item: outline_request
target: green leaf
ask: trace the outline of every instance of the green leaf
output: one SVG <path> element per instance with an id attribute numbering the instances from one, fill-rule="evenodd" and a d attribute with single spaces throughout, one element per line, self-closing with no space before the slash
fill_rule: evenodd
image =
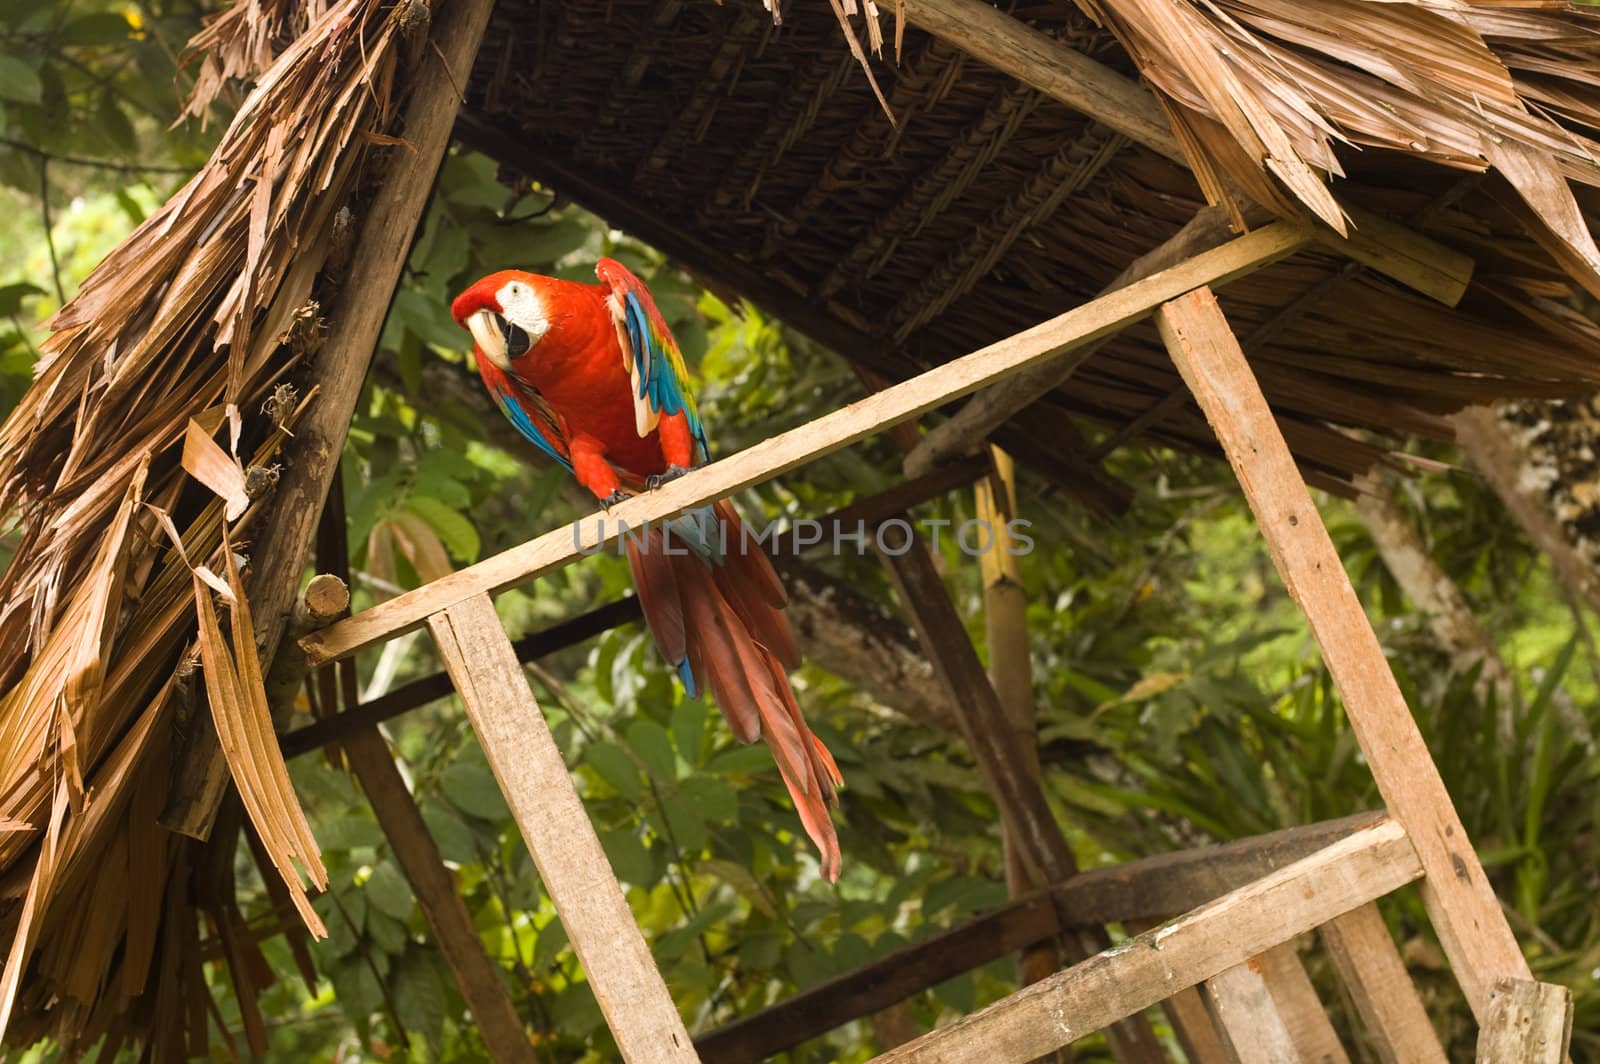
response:
<path id="1" fill-rule="evenodd" d="M 605 740 L 589 744 L 584 750 L 583 759 L 605 782 L 609 784 L 623 797 L 630 800 L 637 800 L 645 791 L 639 767 L 627 751 L 615 743 Z"/>
<path id="2" fill-rule="evenodd" d="M 437 1045 L 441 1041 L 446 1013 L 446 995 L 436 966 L 430 959 L 428 954 L 418 950 L 411 950 L 401 959 L 394 977 L 392 990 L 396 1008 L 409 1031 L 423 1034 L 431 1045 Z"/>
<path id="3" fill-rule="evenodd" d="M 353 814 L 339 819 L 319 824 L 314 831 L 317 841 L 322 849 L 330 851 L 346 851 L 362 847 L 374 847 L 383 844 L 385 837 L 380 826 L 373 819 Z"/>
<path id="4" fill-rule="evenodd" d="M 730 746 L 713 755 L 706 763 L 704 767 L 707 772 L 725 775 L 743 775 L 765 772 L 773 769 L 774 765 L 770 751 L 762 744 Z"/>
<path id="5" fill-rule="evenodd" d="M 600 840 L 617 878 L 631 885 L 646 887 L 653 885 L 654 877 L 654 861 L 635 830 L 628 829 L 600 833 Z"/>
<path id="6" fill-rule="evenodd" d="M 734 787 L 724 779 L 711 776 L 694 776 L 684 781 L 677 791 L 677 796 L 695 805 L 704 820 L 730 823 L 738 817 L 738 795 Z"/>
<path id="7" fill-rule="evenodd" d="M 409 937 L 405 924 L 401 921 L 374 908 L 369 910 L 366 921 L 366 932 L 371 941 L 387 954 L 398 955 L 404 951 L 409 941 Z"/>
<path id="8" fill-rule="evenodd" d="M 391 864 L 385 863 L 377 866 L 365 885 L 366 895 L 371 905 L 378 910 L 402 921 L 409 919 L 413 908 L 413 896 L 409 881 Z"/>
<path id="9" fill-rule="evenodd" d="M 32 296 L 45 294 L 45 289 L 24 281 L 0 286 L 0 317 L 9 317 L 20 313 L 23 301 Z"/>
<path id="10" fill-rule="evenodd" d="M 495 778 L 488 769 L 472 763 L 458 762 L 445 770 L 440 781 L 441 790 L 449 800 L 466 813 L 489 820 L 502 820 L 510 814 Z"/>
<path id="11" fill-rule="evenodd" d="M 407 500 L 405 509 L 415 514 L 428 524 L 438 535 L 452 556 L 464 562 L 473 562 L 477 560 L 481 546 L 478 531 L 468 518 L 438 500 L 425 495 L 412 494 Z"/>
<path id="12" fill-rule="evenodd" d="M 364 1022 L 383 1005 L 382 990 L 368 960 L 361 956 L 353 956 L 345 959 L 329 973 L 338 1003 L 348 1017 L 357 1022 Z"/>
<path id="13" fill-rule="evenodd" d="M 629 745 L 647 765 L 651 775 L 663 783 L 670 783 L 676 779 L 676 763 L 670 739 L 666 730 L 653 720 L 639 719 L 631 723 L 627 731 L 627 740 Z"/>
<path id="14" fill-rule="evenodd" d="M 131 27 L 125 16 L 117 12 L 106 11 L 86 14 L 68 22 L 61 32 L 61 43 L 74 46 L 93 46 L 114 44 L 126 42 L 130 35 Z"/>
<path id="15" fill-rule="evenodd" d="M 24 103 L 37 104 L 41 102 L 43 90 L 41 79 L 32 66 L 22 60 L 10 55 L 0 55 L 0 99 Z"/>
<path id="16" fill-rule="evenodd" d="M 476 862 L 480 857 L 471 828 L 451 811 L 432 802 L 422 804 L 422 815 L 443 859 L 462 865 Z"/>
<path id="17" fill-rule="evenodd" d="M 703 850 L 709 841 L 705 813 L 692 795 L 677 790 L 663 801 L 662 812 L 673 839 L 681 850 L 691 854 Z"/>
<path id="18" fill-rule="evenodd" d="M 545 925 L 538 933 L 532 964 L 533 969 L 537 972 L 547 970 L 556 960 L 563 948 L 567 946 L 569 941 L 567 931 L 557 918 Z"/>
<path id="19" fill-rule="evenodd" d="M 673 713 L 671 722 L 673 736 L 679 755 L 691 766 L 700 764 L 703 743 L 710 708 L 707 704 L 697 699 L 686 698 L 678 704 Z"/>

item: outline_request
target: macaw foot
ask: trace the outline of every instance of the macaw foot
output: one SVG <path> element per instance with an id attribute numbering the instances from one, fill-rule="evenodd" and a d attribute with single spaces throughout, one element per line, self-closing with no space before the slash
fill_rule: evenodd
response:
<path id="1" fill-rule="evenodd" d="M 633 493 L 620 488 L 618 488 L 605 498 L 600 500 L 600 504 L 603 509 L 608 510 L 619 503 L 629 498 L 633 497 Z"/>
<path id="2" fill-rule="evenodd" d="M 667 470 L 662 473 L 647 476 L 645 482 L 647 489 L 653 490 L 689 472 L 689 468 L 676 465 L 670 465 Z"/>

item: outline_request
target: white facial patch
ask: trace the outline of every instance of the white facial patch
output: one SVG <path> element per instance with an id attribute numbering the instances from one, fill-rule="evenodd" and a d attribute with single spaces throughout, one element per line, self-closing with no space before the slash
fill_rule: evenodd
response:
<path id="1" fill-rule="evenodd" d="M 502 315 L 511 323 L 527 334 L 530 347 L 537 344 L 549 329 L 550 322 L 533 287 L 521 281 L 512 281 L 503 286 L 496 294 Z"/>
<path id="2" fill-rule="evenodd" d="M 549 330 L 550 324 L 536 293 L 530 285 L 520 281 L 511 281 L 500 288 L 495 297 L 501 311 L 482 310 L 471 315 L 465 323 L 479 347 L 492 363 L 509 371 L 513 362 L 528 353 Z"/>

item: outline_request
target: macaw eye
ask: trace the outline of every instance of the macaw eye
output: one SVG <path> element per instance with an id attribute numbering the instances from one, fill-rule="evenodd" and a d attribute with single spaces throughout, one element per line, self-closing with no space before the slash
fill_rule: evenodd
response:
<path id="1" fill-rule="evenodd" d="M 501 314 L 493 315 L 506 342 L 506 354 L 508 358 L 514 359 L 522 356 L 531 348 L 532 344 L 528 334 L 519 327 L 513 324 Z"/>

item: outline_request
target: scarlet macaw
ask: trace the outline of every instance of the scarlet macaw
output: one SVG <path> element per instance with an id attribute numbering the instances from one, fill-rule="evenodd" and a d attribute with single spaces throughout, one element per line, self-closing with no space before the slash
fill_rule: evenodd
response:
<path id="1" fill-rule="evenodd" d="M 595 267 L 600 284 L 582 284 L 510 269 L 481 278 L 453 301 L 451 314 L 472 336 L 479 375 L 507 418 L 533 443 L 567 469 L 605 506 L 708 461 L 707 436 L 687 386 L 688 372 L 680 351 L 644 283 L 619 262 L 602 258 Z M 670 552 L 657 528 L 642 543 L 625 538 L 641 609 L 661 654 L 676 667 L 690 695 L 708 686 L 735 736 L 745 743 L 764 736 L 808 834 L 818 847 L 827 878 L 837 879 L 841 853 L 828 809 L 842 780 L 833 758 L 801 717 L 785 669 L 800 664 L 794 637 L 783 611 L 787 595 L 758 542 L 750 543 L 728 499 L 673 521 Z"/>

